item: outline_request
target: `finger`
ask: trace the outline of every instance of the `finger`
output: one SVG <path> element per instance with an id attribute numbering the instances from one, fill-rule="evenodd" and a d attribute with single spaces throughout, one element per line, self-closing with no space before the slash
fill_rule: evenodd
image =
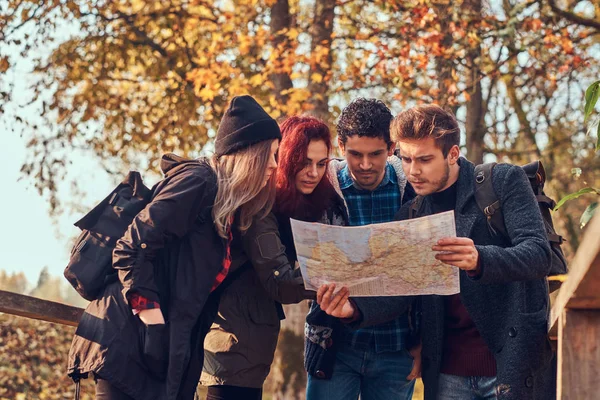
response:
<path id="1" fill-rule="evenodd" d="M 476 266 L 478 258 L 476 254 L 471 253 L 467 254 L 455 253 L 446 254 L 442 253 L 435 254 L 436 259 L 443 262 L 452 262 L 461 263 L 467 265 Z"/>
<path id="2" fill-rule="evenodd" d="M 471 245 L 471 247 L 474 243 L 472 239 L 463 237 L 446 237 L 448 238 L 443 238 L 439 240 L 438 239 L 437 245 Z"/>
<path id="3" fill-rule="evenodd" d="M 469 271 L 474 270 L 476 267 L 470 263 L 464 262 L 465 261 L 451 262 L 447 262 L 441 261 L 446 265 L 458 268 L 462 270 Z"/>
<path id="4" fill-rule="evenodd" d="M 322 303 L 323 297 L 325 293 L 328 289 L 328 285 L 326 284 L 324 284 L 320 286 L 317 291 L 317 303 L 320 305 Z"/>
<path id="5" fill-rule="evenodd" d="M 339 292 L 335 294 L 331 300 L 327 309 L 327 313 L 331 315 L 338 316 L 340 315 L 344 297 L 346 297 L 347 299 L 345 288 L 342 288 Z"/>
<path id="6" fill-rule="evenodd" d="M 435 245 L 431 247 L 433 251 L 457 252 L 466 253 L 464 252 L 469 252 L 473 251 L 473 247 L 472 246 L 462 245 L 446 245 L 442 246 L 438 245 Z"/>
<path id="7" fill-rule="evenodd" d="M 343 287 L 331 300 L 327 313 L 333 315 L 337 315 L 337 316 L 341 315 L 341 311 L 344 303 L 348 300 L 348 296 L 349 292 L 347 288 Z"/>
<path id="8" fill-rule="evenodd" d="M 335 288 L 335 284 L 329 284 L 328 287 L 327 291 L 324 293 L 323 297 L 322 302 L 320 305 L 322 310 L 327 310 L 329 307 L 330 303 L 332 299 Z"/>
<path id="9" fill-rule="evenodd" d="M 319 304 L 320 305 L 323 301 L 323 293 L 328 289 L 325 289 L 325 285 L 321 285 L 317 290 L 317 304 Z"/>
<path id="10" fill-rule="evenodd" d="M 466 259 L 466 255 L 464 254 L 456 253 L 453 253 L 449 254 L 436 254 L 435 257 L 437 260 L 444 261 L 461 261 Z"/>

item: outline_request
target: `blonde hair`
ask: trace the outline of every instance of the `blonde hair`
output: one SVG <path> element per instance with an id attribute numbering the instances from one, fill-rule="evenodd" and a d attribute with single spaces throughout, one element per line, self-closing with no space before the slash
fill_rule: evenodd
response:
<path id="1" fill-rule="evenodd" d="M 211 160 L 211 165 L 217 176 L 218 187 L 215 201 L 212 211 L 213 220 L 218 234 L 224 238 L 228 237 L 227 232 L 233 217 L 239 209 L 240 211 L 236 222 L 242 234 L 249 229 L 255 216 L 262 218 L 269 214 L 275 201 L 275 173 L 273 173 L 266 185 L 263 187 L 266 170 L 270 161 L 272 140 L 266 140 L 229 155 L 213 156 Z"/>

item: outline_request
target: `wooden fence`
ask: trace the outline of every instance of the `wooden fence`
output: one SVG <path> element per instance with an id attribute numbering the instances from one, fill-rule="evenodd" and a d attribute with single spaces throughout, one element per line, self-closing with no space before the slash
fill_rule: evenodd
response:
<path id="1" fill-rule="evenodd" d="M 558 400 L 583 400 L 600 398 L 600 244 L 600 215 L 596 215 L 589 224 L 579 248 L 571 264 L 568 278 L 561 288 L 551 312 L 550 328 L 551 338 L 556 331 L 558 354 L 558 369 L 557 396 Z M 72 326 L 76 326 L 83 312 L 81 308 L 0 290 L 0 312 Z"/>

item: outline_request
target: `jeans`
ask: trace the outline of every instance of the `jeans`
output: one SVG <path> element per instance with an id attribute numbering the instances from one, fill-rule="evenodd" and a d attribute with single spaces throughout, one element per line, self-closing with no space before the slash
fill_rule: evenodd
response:
<path id="1" fill-rule="evenodd" d="M 344 344 L 338 349 L 332 376 L 330 380 L 317 379 L 309 374 L 306 393 L 306 400 L 355 400 L 360 396 L 361 400 L 385 400 L 389 399 L 402 400 L 411 400 L 414 388 L 414 380 L 409 381 L 405 378 L 410 374 L 413 364 L 413 360 L 407 350 L 377 353 L 373 351 L 357 351 Z"/>
<path id="2" fill-rule="evenodd" d="M 467 377 L 444 374 L 442 373 L 439 378 L 437 400 L 488 400 L 497 399 L 496 382 L 496 377 L 474 377 L 476 376 Z"/>

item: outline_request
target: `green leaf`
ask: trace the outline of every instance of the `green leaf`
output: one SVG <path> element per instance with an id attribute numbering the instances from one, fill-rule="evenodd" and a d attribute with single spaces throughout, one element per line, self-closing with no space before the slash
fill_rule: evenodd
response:
<path id="1" fill-rule="evenodd" d="M 591 219 L 593 216 L 595 212 L 598 207 L 599 202 L 594 202 L 588 206 L 582 215 L 580 219 L 580 228 L 583 229 Z"/>
<path id="2" fill-rule="evenodd" d="M 600 195 L 600 189 L 597 189 L 592 187 L 588 187 L 577 191 L 579 192 L 572 193 L 562 198 L 558 203 L 554 209 L 554 211 L 558 210 L 564 203 L 570 200 L 575 199 L 581 196 L 582 195 L 589 193 L 595 193 L 599 195 Z"/>
<path id="3" fill-rule="evenodd" d="M 600 122 L 598 123 L 597 136 L 596 151 L 600 151 Z"/>
<path id="4" fill-rule="evenodd" d="M 593 111 L 600 94 L 600 81 L 596 81 L 591 85 L 587 88 L 585 95 L 586 102 L 584 112 L 585 118 L 584 116 L 584 121 L 586 121 Z"/>

